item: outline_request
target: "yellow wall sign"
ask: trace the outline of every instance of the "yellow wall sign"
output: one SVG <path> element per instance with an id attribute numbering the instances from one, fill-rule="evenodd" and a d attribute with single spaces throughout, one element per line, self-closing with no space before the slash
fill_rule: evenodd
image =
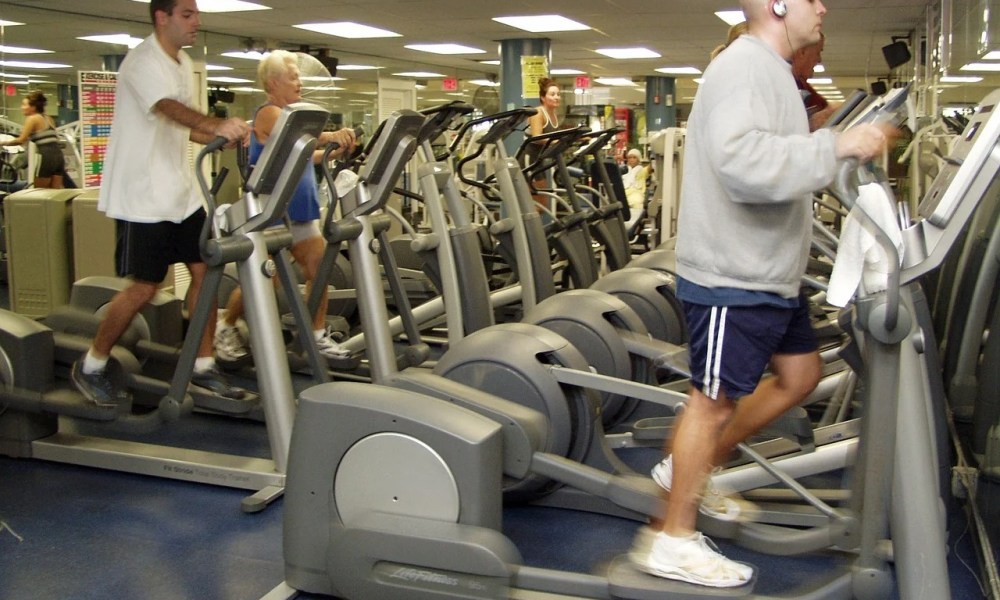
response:
<path id="1" fill-rule="evenodd" d="M 538 97 L 539 91 L 538 85 L 540 80 L 548 76 L 548 64 L 546 56 L 532 56 L 526 55 L 521 57 L 522 97 L 528 99 Z"/>

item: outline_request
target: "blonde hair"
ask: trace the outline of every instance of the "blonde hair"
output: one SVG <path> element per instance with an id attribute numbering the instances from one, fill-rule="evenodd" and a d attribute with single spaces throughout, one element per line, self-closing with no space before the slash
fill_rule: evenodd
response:
<path id="1" fill-rule="evenodd" d="M 273 50 L 266 55 L 260 62 L 257 69 L 257 76 L 259 81 L 264 88 L 265 92 L 269 92 L 269 85 L 271 81 L 284 74 L 290 71 L 292 67 L 297 67 L 297 58 L 294 53 L 284 50 Z"/>
<path id="2" fill-rule="evenodd" d="M 743 21 L 730 27 L 727 35 L 727 39 L 725 43 L 718 46 L 710 53 L 710 60 L 714 59 L 716 56 L 724 50 L 743 34 L 747 33 L 749 27 L 747 21 Z"/>

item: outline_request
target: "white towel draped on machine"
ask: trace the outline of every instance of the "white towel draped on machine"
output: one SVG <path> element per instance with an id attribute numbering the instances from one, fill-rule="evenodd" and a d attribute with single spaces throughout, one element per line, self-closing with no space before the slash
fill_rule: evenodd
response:
<path id="1" fill-rule="evenodd" d="M 858 211 L 863 210 L 885 232 L 896 247 L 901 264 L 903 249 L 902 239 L 894 208 L 894 204 L 883 187 L 875 182 L 860 187 L 858 198 L 845 222 L 827 292 L 827 301 L 832 305 L 842 307 L 850 302 L 861 284 L 863 293 L 869 294 L 884 290 L 886 286 L 889 263 L 885 250 L 877 243 L 871 222 L 858 216 Z"/>

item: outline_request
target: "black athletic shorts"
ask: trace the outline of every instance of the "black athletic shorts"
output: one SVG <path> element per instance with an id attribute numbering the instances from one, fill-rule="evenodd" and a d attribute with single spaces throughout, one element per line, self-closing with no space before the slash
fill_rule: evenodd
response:
<path id="1" fill-rule="evenodd" d="M 169 266 L 175 263 L 194 263 L 203 262 L 200 252 L 199 241 L 202 226 L 206 217 L 205 211 L 200 209 L 180 223 L 166 221 L 151 223 L 139 223 L 116 219 L 116 270 L 119 276 L 152 283 L 160 283 L 164 280 Z"/>
<path id="2" fill-rule="evenodd" d="M 35 177 L 44 178 L 49 178 L 55 175 L 62 175 L 65 170 L 64 156 L 58 143 L 48 143 L 50 144 L 35 145 L 41 160 Z"/>

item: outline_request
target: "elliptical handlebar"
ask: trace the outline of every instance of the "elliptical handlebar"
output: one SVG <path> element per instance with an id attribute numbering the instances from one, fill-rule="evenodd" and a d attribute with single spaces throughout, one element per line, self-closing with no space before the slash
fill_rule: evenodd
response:
<path id="1" fill-rule="evenodd" d="M 481 139 L 481 143 L 492 143 L 504 137 L 514 130 L 521 129 L 526 126 L 528 118 L 537 113 L 537 109 L 530 107 L 523 107 L 471 120 L 463 125 L 458 131 L 450 147 L 450 152 L 455 152 L 460 145 L 462 139 L 468 131 L 477 126 L 485 123 L 496 122 Z"/>

